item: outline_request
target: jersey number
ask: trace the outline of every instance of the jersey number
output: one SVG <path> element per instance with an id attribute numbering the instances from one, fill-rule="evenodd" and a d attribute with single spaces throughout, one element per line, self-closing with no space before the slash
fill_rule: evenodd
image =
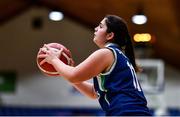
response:
<path id="1" fill-rule="evenodd" d="M 139 83 L 134 69 L 132 65 L 127 61 L 127 64 L 131 71 L 131 73 L 133 77 L 133 84 L 136 90 L 137 89 L 138 91 L 142 91 Z"/>

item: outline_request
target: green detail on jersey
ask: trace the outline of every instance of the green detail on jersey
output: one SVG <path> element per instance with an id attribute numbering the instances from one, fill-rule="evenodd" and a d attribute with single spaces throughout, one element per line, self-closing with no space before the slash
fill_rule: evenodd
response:
<path id="1" fill-rule="evenodd" d="M 98 75 L 98 77 L 97 78 L 100 90 L 103 91 L 107 92 L 107 88 L 106 90 L 104 86 L 105 82 L 105 76 L 103 75 Z"/>
<path id="2" fill-rule="evenodd" d="M 99 89 L 104 92 L 107 92 L 107 88 L 106 90 L 104 84 L 105 86 L 105 75 L 100 74 L 100 75 L 97 76 L 98 86 L 99 84 Z M 105 93 L 104 99 L 107 103 L 109 106 L 110 104 L 107 98 L 107 93 Z"/>

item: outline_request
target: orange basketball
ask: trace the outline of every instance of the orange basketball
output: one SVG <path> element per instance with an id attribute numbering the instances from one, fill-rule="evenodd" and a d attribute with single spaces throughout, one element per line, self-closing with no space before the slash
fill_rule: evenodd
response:
<path id="1" fill-rule="evenodd" d="M 59 43 L 48 43 L 50 44 L 46 44 L 55 50 L 53 51 L 60 51 L 61 48 L 63 48 L 63 51 L 59 59 L 65 63 L 65 64 L 70 65 L 71 63 L 71 59 L 70 61 L 71 55 L 71 53 L 66 47 Z M 45 74 L 49 76 L 58 76 L 60 75 L 51 64 L 47 63 L 45 63 L 41 65 L 40 64 L 41 61 L 45 59 L 43 58 L 37 58 L 37 65 L 40 70 Z M 38 55 L 43 54 L 44 54 L 44 52 L 40 50 L 39 49 Z"/>

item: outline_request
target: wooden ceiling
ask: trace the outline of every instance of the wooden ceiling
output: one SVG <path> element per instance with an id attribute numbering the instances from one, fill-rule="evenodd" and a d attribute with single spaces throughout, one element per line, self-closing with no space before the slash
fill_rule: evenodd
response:
<path id="1" fill-rule="evenodd" d="M 29 8 L 34 5 L 47 7 L 48 9 L 52 9 L 61 10 L 65 15 L 82 24 L 92 29 L 99 23 L 106 14 L 115 14 L 120 16 L 125 19 L 128 23 L 131 34 L 138 33 L 148 32 L 156 36 L 156 43 L 153 44 L 153 48 L 155 52 L 156 57 L 162 58 L 162 59 L 180 69 L 180 45 L 179 47 L 180 41 L 180 15 L 179 10 L 180 0 L 0 0 L 0 25 L 1 25 L 11 20 L 16 16 L 25 11 Z M 148 21 L 145 25 L 139 26 L 136 25 L 131 22 L 131 17 L 135 14 L 137 10 L 140 6 L 144 9 L 144 13 L 148 16 Z"/>

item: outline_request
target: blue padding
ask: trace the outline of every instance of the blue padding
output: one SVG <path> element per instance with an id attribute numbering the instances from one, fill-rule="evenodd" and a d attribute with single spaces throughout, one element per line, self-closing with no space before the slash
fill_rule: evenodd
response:
<path id="1" fill-rule="evenodd" d="M 55 108 L 49 107 L 48 108 L 42 107 L 9 107 L 1 106 L 0 109 L 0 116 L 103 116 L 105 115 L 103 111 L 101 109 L 97 108 L 69 108 L 59 107 Z M 168 116 L 180 116 L 180 109 L 174 108 L 169 108 L 168 111 Z M 154 110 L 155 109 L 150 109 L 153 114 Z"/>
<path id="2" fill-rule="evenodd" d="M 56 108 L 47 108 L 41 107 L 43 108 L 31 107 L 1 107 L 0 110 L 0 116 L 73 116 L 71 115 L 76 116 L 74 115 L 80 116 L 78 115 L 100 116 L 98 115 L 103 116 L 104 114 L 104 113 L 101 109 L 87 108 L 60 108 L 62 107 Z"/>

